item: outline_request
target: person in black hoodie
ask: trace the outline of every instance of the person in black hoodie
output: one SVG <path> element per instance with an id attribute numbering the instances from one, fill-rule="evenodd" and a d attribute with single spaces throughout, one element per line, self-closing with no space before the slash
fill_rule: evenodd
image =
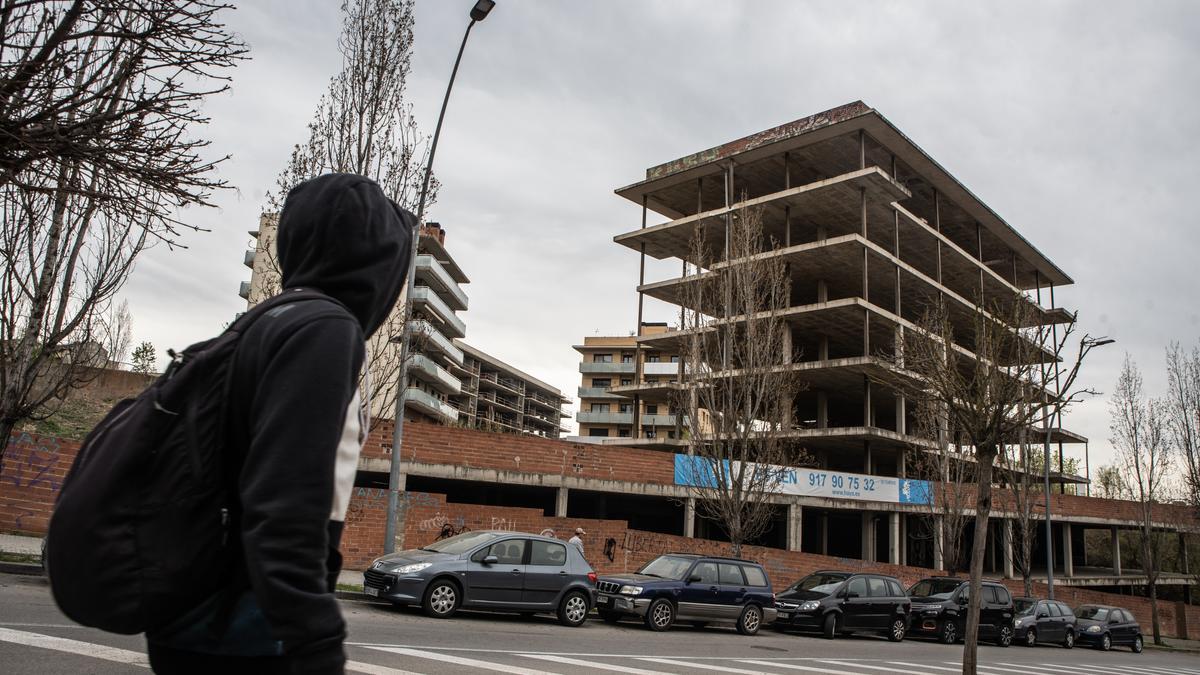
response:
<path id="1" fill-rule="evenodd" d="M 243 460 L 239 477 L 241 565 L 223 591 L 170 625 L 147 633 L 151 667 L 159 673 L 343 673 L 345 625 L 332 591 L 342 562 L 338 548 L 365 428 L 357 380 L 364 361 L 365 341 L 384 323 L 396 303 L 407 275 L 415 217 L 392 202 L 372 179 L 348 174 L 329 174 L 303 182 L 288 193 L 278 224 L 277 249 L 283 292 L 302 287 L 322 292 L 328 299 L 300 300 L 275 307 L 255 322 L 241 338 L 233 364 L 232 396 L 227 405 L 230 450 Z"/>

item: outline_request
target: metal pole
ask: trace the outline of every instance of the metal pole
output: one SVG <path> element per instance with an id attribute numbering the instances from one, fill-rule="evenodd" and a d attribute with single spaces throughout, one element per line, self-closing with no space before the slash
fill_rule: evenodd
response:
<path id="1" fill-rule="evenodd" d="M 434 159 L 448 102 L 467 40 L 476 20 L 472 19 L 466 30 L 456 58 L 443 101 L 431 145 L 416 215 L 416 226 L 413 231 L 405 290 L 404 317 L 405 323 L 401 338 L 401 359 L 396 390 L 393 435 L 385 532 L 384 553 L 393 553 L 396 549 L 396 529 L 399 506 L 399 493 L 401 452 L 404 420 L 404 407 L 407 385 L 407 368 L 410 345 L 412 302 L 417 254 Z"/>
<path id="2" fill-rule="evenodd" d="M 1049 469 L 1051 428 L 1047 419 L 1046 434 L 1044 448 L 1044 481 L 1045 515 L 1047 575 L 1048 599 L 1054 600 L 1053 572 L 1053 540 L 1052 535 L 1050 473 Z"/>

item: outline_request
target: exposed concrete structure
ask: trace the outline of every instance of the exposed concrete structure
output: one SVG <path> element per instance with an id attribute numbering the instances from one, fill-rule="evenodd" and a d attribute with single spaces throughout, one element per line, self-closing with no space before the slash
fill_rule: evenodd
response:
<path id="1" fill-rule="evenodd" d="M 568 415 L 561 408 L 568 400 L 554 387 L 460 340 L 455 340 L 453 344 L 464 352 L 464 363 L 454 372 L 462 378 L 463 386 L 459 395 L 451 398 L 450 403 L 458 409 L 458 421 L 464 425 L 482 429 L 527 433 L 557 439 L 564 431 L 560 420 Z"/>

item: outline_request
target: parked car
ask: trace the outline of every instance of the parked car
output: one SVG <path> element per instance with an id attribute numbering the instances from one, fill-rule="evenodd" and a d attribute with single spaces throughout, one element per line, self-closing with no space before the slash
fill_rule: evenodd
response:
<path id="1" fill-rule="evenodd" d="M 909 635 L 933 637 L 946 644 L 953 644 L 964 636 L 969 593 L 969 581 L 955 577 L 929 577 L 918 582 L 907 590 L 912 602 Z M 980 639 L 989 638 L 1002 647 L 1010 646 L 1013 638 L 1014 602 L 1008 590 L 1000 583 L 983 581 L 980 611 Z"/>
<path id="2" fill-rule="evenodd" d="M 364 592 L 399 605 L 421 605 L 428 616 L 447 619 L 461 608 L 556 614 L 560 622 L 569 626 L 581 626 L 594 605 L 596 574 L 577 548 L 555 538 L 505 531 L 474 531 L 448 538 L 418 549 L 398 552 L 376 559 L 364 574 Z"/>
<path id="3" fill-rule="evenodd" d="M 650 630 L 665 631 L 677 621 L 689 621 L 693 626 L 702 627 L 711 622 L 733 622 L 740 634 L 751 635 L 776 618 L 775 599 L 768 576 L 760 565 L 748 560 L 675 553 L 659 556 L 634 573 L 601 576 L 598 581 L 597 610 L 602 619 L 612 624 L 627 616 L 638 616 Z"/>
<path id="4" fill-rule="evenodd" d="M 1061 602 L 1031 598 L 1018 598 L 1014 600 L 1015 612 L 1014 630 L 1015 639 L 1022 642 L 1030 648 L 1040 642 L 1045 643 L 1059 644 L 1068 649 L 1074 646 L 1077 633 L 1075 615 L 1069 607 Z"/>
<path id="5" fill-rule="evenodd" d="M 1077 640 L 1079 644 L 1093 646 L 1106 652 L 1114 646 L 1128 646 L 1134 653 L 1141 653 L 1143 649 L 1143 636 L 1138 623 L 1130 611 L 1122 608 L 1099 605 L 1083 605 L 1075 609 L 1074 614 L 1076 618 Z"/>
<path id="6" fill-rule="evenodd" d="M 897 578 L 875 574 L 856 574 L 832 571 L 820 571 L 807 576 L 777 596 L 776 605 L 778 612 L 775 627 L 820 630 L 826 638 L 833 638 L 840 633 L 845 634 L 862 631 L 880 632 L 893 642 L 901 641 L 908 630 L 911 602 Z"/>

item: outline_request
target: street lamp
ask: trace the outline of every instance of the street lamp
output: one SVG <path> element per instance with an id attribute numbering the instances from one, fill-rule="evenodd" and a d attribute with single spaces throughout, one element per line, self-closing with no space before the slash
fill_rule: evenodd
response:
<path id="1" fill-rule="evenodd" d="M 1047 420 L 1046 432 L 1044 446 L 1044 486 L 1047 576 L 1048 599 L 1054 600 L 1053 570 L 1053 548 L 1051 508 L 1050 471 L 1050 451 L 1052 428 Z M 1088 349 L 1114 343 L 1115 339 L 1101 339 L 1090 343 Z M 1060 420 L 1062 414 L 1058 413 Z"/>
<path id="2" fill-rule="evenodd" d="M 451 73 L 433 137 L 416 214 L 416 226 L 413 231 L 407 276 L 404 309 L 405 326 L 401 336 L 401 359 L 395 398 L 394 426 L 389 479 L 389 490 L 385 531 L 384 553 L 395 552 L 397 512 L 399 507 L 401 447 L 404 421 L 404 403 L 407 386 L 407 367 L 410 346 L 412 302 L 418 246 L 436 151 L 448 102 L 467 40 L 474 25 L 485 19 L 495 5 L 494 0 L 478 0 L 470 11 L 470 22 L 467 27 Z"/>

